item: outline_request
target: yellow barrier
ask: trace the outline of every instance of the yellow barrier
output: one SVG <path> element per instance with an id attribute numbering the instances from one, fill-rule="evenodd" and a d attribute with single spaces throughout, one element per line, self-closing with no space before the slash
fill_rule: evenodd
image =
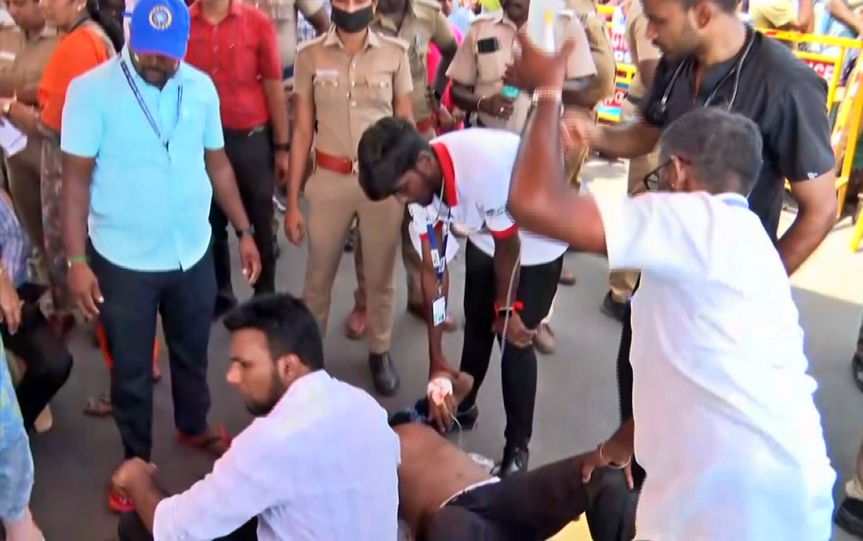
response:
<path id="1" fill-rule="evenodd" d="M 634 66 L 628 65 L 618 65 L 615 92 L 614 97 L 606 100 L 600 103 L 598 111 L 599 119 L 605 122 L 619 122 L 621 119 L 621 107 L 627 95 L 636 70 Z"/>

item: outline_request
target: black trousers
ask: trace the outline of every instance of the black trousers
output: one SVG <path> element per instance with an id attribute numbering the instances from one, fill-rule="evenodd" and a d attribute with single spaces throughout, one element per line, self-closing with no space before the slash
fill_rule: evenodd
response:
<path id="1" fill-rule="evenodd" d="M 234 171 L 244 208 L 255 231 L 254 238 L 261 260 L 261 273 L 253 288 L 256 295 L 275 292 L 275 260 L 273 248 L 272 225 L 274 212 L 272 199 L 275 187 L 274 155 L 270 129 L 259 128 L 251 131 L 224 130 L 226 154 Z M 211 205 L 210 220 L 213 236 L 213 252 L 219 301 L 233 301 L 234 297 L 231 282 L 231 261 L 228 239 L 229 220 L 215 201 Z"/>
<path id="2" fill-rule="evenodd" d="M 133 271 L 109 262 L 90 246 L 91 266 L 98 279 L 104 301 L 100 308 L 100 319 L 105 331 L 109 350 L 114 362 L 112 371 L 111 390 L 114 417 L 122 439 L 126 458 L 139 457 L 149 462 L 152 444 L 153 389 L 152 370 L 153 346 L 156 335 L 157 313 L 161 315 L 163 331 L 169 356 L 175 427 L 185 435 L 199 435 L 206 429 L 210 398 L 207 381 L 208 343 L 216 290 L 211 249 L 207 251 L 199 261 L 188 269 L 157 272 Z"/>
<path id="3" fill-rule="evenodd" d="M 25 372 L 16 389 L 16 393 L 26 430 L 31 430 L 37 417 L 68 379 L 73 363 L 73 359 L 63 340 L 57 337 L 50 327 L 38 304 L 38 299 L 44 289 L 33 284 L 26 284 L 18 288 L 19 298 L 23 301 L 21 322 L 16 334 L 10 334 L 5 323 L 0 324 L 0 335 L 6 348 L 17 356 L 25 364 Z"/>
<path id="4" fill-rule="evenodd" d="M 624 474 L 619 470 L 605 468 L 595 471 L 589 483 L 583 483 L 581 472 L 582 455 L 565 459 L 531 471 L 514 474 L 496 483 L 477 487 L 457 497 L 437 512 L 426 522 L 424 531 L 418 539 L 428 541 L 542 541 L 551 537 L 585 512 L 593 541 L 631 541 L 635 534 L 635 513 L 638 494 L 627 487 Z"/>
<path id="5" fill-rule="evenodd" d="M 633 418 L 633 389 L 634 375 L 630 359 L 632 336 L 631 307 L 627 305 L 624 317 L 616 364 L 620 414 L 621 424 Z M 646 472 L 633 457 L 632 471 L 634 483 L 637 488 L 641 487 L 646 477 Z M 635 287 L 636 291 L 640 283 L 639 281 Z"/>
<path id="6" fill-rule="evenodd" d="M 472 389 L 459 408 L 465 410 L 473 407 L 477 394 L 487 372 L 495 339 L 492 329 L 495 318 L 496 282 L 493 257 L 488 255 L 468 240 L 466 248 L 466 272 L 464 296 L 465 330 L 460 369 L 472 375 L 475 381 Z M 507 422 L 505 432 L 507 445 L 515 447 L 526 447 L 532 434 L 537 381 L 537 365 L 536 354 L 533 346 L 522 348 L 506 342 L 502 359 L 502 393 Z M 555 295 L 564 260 L 562 256 L 552 262 L 521 268 L 516 300 L 524 304 L 520 316 L 526 327 L 531 329 L 536 328 L 547 315 Z"/>
<path id="7" fill-rule="evenodd" d="M 153 541 L 153 535 L 147 529 L 137 512 L 133 511 L 124 513 L 120 517 L 118 529 L 118 537 L 119 541 Z M 238 530 L 225 536 L 212 540 L 215 541 L 257 541 L 257 519 L 255 518 L 241 526 Z"/>

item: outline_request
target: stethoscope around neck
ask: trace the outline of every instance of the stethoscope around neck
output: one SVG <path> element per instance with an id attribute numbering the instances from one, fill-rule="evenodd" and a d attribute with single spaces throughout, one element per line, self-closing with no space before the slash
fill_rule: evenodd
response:
<path id="1" fill-rule="evenodd" d="M 707 107 L 711 105 L 721 87 L 733 76 L 734 78 L 732 94 L 727 106 L 729 112 L 735 103 L 739 88 L 741 69 L 750 52 L 755 40 L 755 32 L 750 32 L 742 54 L 730 72 L 722 78 L 704 102 L 703 106 Z M 687 59 L 679 64 L 666 87 L 660 100 L 653 103 L 647 112 L 649 116 L 648 120 L 652 123 L 658 125 L 664 125 L 668 117 L 668 101 L 678 80 L 684 69 L 690 66 L 691 60 Z"/>

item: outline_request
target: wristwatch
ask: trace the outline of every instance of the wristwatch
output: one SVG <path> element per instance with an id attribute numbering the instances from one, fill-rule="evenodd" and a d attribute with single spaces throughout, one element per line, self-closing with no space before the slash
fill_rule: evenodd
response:
<path id="1" fill-rule="evenodd" d="M 253 237 L 255 231 L 254 227 L 250 225 L 248 228 L 242 229 L 238 229 L 236 230 L 236 234 L 238 238 L 242 238 L 246 236 L 251 237 Z"/>
<path id="2" fill-rule="evenodd" d="M 275 151 L 282 151 L 289 152 L 290 150 L 290 143 L 274 143 L 273 147 Z"/>

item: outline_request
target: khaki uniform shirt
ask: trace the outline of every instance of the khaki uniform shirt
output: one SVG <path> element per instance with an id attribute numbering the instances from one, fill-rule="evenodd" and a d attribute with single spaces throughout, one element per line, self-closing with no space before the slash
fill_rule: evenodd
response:
<path id="1" fill-rule="evenodd" d="M 431 0 L 408 0 L 409 7 L 399 29 L 390 18 L 377 14 L 370 27 L 381 34 L 402 39 L 408 43 L 408 54 L 413 85 L 412 106 L 415 120 L 419 122 L 427 119 L 432 114 L 427 93 L 429 86 L 427 60 L 429 49 L 429 43 L 432 42 L 442 51 L 457 49 L 457 43 L 450 24 L 441 11 L 438 2 Z"/>
<path id="2" fill-rule="evenodd" d="M 335 31 L 331 29 L 327 34 L 302 43 L 299 48 L 295 66 L 294 93 L 303 98 L 314 99 L 316 126 L 315 149 L 335 157 L 356 159 L 359 140 L 365 130 L 378 119 L 394 115 L 393 104 L 394 98 L 411 93 L 413 88 L 407 50 L 409 45 L 401 40 L 381 35 L 370 30 L 362 50 L 354 55 L 346 50 Z"/>
<path id="3" fill-rule="evenodd" d="M 307 18 L 324 8 L 324 0 L 244 0 L 249 4 L 269 14 L 275 25 L 281 56 L 283 69 L 294 65 L 297 52 L 298 38 L 298 20 L 297 13 L 300 12 Z"/>
<path id="4" fill-rule="evenodd" d="M 473 21 L 446 74 L 454 81 L 465 86 L 474 87 L 474 93 L 480 96 L 489 96 L 499 93 L 503 87 L 503 77 L 507 67 L 512 61 L 518 45 L 515 39 L 518 27 L 501 11 L 480 15 Z M 576 40 L 575 48 L 568 61 L 566 75 L 567 79 L 593 76 L 597 71 L 590 54 L 585 30 L 571 11 L 563 11 L 555 22 L 555 35 L 561 37 L 561 42 L 571 38 Z M 480 113 L 479 120 L 483 126 L 520 132 L 524 126 L 530 105 L 530 97 L 522 92 L 516 99 L 512 116 L 507 120 Z M 499 46 L 497 51 L 486 53 L 478 53 L 477 43 L 488 38 L 496 39 Z"/>
<path id="5" fill-rule="evenodd" d="M 28 40 L 23 32 L 19 32 L 19 51 L 10 69 L 10 76 L 15 89 L 30 88 L 39 85 L 46 65 L 56 48 L 60 38 L 56 30 L 47 26 L 38 36 Z M 37 137 L 29 137 L 25 150 L 9 159 L 26 161 L 27 165 L 38 170 L 41 162 L 41 140 Z"/>
<path id="6" fill-rule="evenodd" d="M 647 20 L 644 14 L 639 0 L 628 0 L 622 5 L 626 19 L 625 37 L 633 63 L 637 69 L 639 63 L 644 61 L 657 60 L 661 57 L 661 52 L 647 37 Z M 640 75 L 637 70 L 630 87 L 630 94 L 637 99 L 646 95 L 647 89 Z"/>
<path id="7" fill-rule="evenodd" d="M 17 26 L 5 26 L 0 26 L 0 88 L 11 90 L 13 88 L 12 75 L 12 68 L 23 44 L 23 33 L 19 30 Z"/>
<path id="8" fill-rule="evenodd" d="M 583 93 L 591 95 L 597 104 L 604 99 L 614 95 L 617 70 L 609 35 L 609 31 L 605 19 L 596 11 L 596 6 L 592 0 L 566 0 L 567 8 L 574 12 L 580 21 L 586 32 L 592 58 L 596 67 L 596 75 L 589 83 Z"/>

